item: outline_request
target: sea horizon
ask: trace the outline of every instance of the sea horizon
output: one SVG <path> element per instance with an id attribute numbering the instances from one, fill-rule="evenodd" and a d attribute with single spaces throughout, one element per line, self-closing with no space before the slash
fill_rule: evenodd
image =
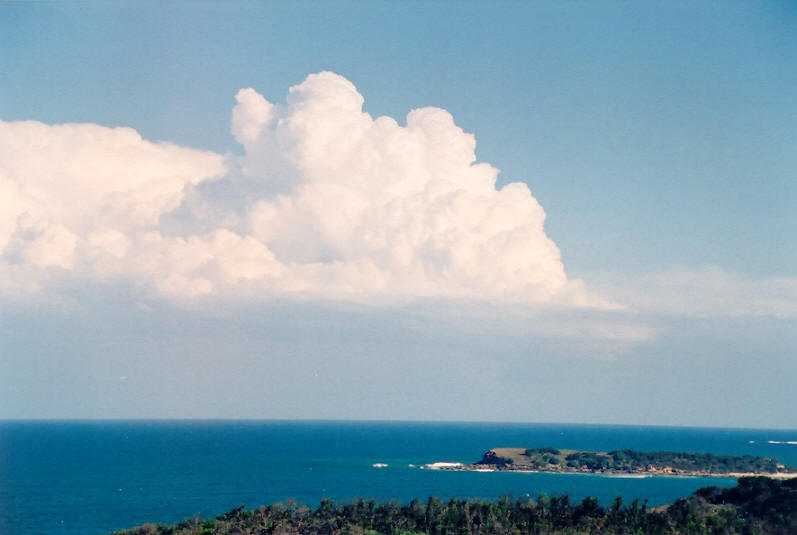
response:
<path id="1" fill-rule="evenodd" d="M 132 422 L 198 422 L 211 423 L 215 422 L 244 423 L 277 423 L 284 422 L 346 424 L 423 424 L 444 425 L 448 424 L 479 425 L 493 425 L 564 426 L 638 428 L 671 429 L 759 431 L 797 431 L 795 427 L 760 427 L 671 424 L 592 422 L 542 421 L 482 420 L 433 420 L 399 419 L 297 418 L 272 418 L 164 417 L 141 418 L 135 417 L 97 417 L 35 418 L 0 418 L 0 423 L 37 422 L 43 423 L 48 422 L 97 423 Z"/>

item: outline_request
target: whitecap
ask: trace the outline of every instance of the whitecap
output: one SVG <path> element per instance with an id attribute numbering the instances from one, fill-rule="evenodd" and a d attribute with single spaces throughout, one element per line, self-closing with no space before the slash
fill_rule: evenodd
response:
<path id="1" fill-rule="evenodd" d="M 434 462 L 436 463 L 425 464 L 424 467 L 435 470 L 441 469 L 452 468 L 458 468 L 463 466 L 463 464 L 458 462 Z"/>

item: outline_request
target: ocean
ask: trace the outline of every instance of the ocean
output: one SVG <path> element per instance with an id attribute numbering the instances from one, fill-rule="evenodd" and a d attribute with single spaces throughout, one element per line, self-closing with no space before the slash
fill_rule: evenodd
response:
<path id="1" fill-rule="evenodd" d="M 95 535 L 151 522 L 172 523 L 191 517 L 213 517 L 245 503 L 248 507 L 289 500 L 315 507 L 322 497 L 345 501 L 363 498 L 404 502 L 429 496 L 487 498 L 569 494 L 574 501 L 595 495 L 606 506 L 619 494 L 625 500 L 648 499 L 649 507 L 666 503 L 706 485 L 734 486 L 735 479 L 666 477 L 629 478 L 592 475 L 435 471 L 418 467 L 431 462 L 476 462 L 489 448 L 546 446 L 603 451 L 626 448 L 651 451 L 669 450 L 773 456 L 788 464 L 797 465 L 797 431 L 547 424 L 268 421 L 0 421 L 0 535 Z"/>

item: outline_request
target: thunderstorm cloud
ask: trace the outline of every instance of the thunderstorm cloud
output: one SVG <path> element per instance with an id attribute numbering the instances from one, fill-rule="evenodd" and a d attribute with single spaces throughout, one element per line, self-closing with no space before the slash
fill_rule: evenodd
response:
<path id="1" fill-rule="evenodd" d="M 273 104 L 251 88 L 239 90 L 232 113 L 231 133 L 241 146 L 241 154 L 220 154 L 145 140 L 132 128 L 108 128 L 92 124 L 48 125 L 33 121 L 0 123 L 0 290 L 7 298 L 67 291 L 74 282 L 130 285 L 138 291 L 179 300 L 204 296 L 265 299 L 282 295 L 376 301 L 412 298 L 469 298 L 489 301 L 599 308 L 615 307 L 588 291 L 580 280 L 568 280 L 557 245 L 544 233 L 545 212 L 523 182 L 496 188 L 497 168 L 476 161 L 474 135 L 463 132 L 446 110 L 430 107 L 410 111 L 404 125 L 389 117 L 374 118 L 363 110 L 364 99 L 350 81 L 332 72 L 320 72 L 291 88 L 284 103 Z"/>

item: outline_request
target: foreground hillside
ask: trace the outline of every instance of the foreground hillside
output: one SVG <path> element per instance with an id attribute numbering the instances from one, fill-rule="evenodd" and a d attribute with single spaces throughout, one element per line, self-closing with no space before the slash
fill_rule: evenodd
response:
<path id="1" fill-rule="evenodd" d="M 736 487 L 725 489 L 714 487 L 704 488 L 668 506 L 650 509 L 638 501 L 625 505 L 619 497 L 609 507 L 603 507 L 593 498 L 587 498 L 578 504 L 571 504 L 567 496 L 540 496 L 535 500 L 526 499 L 514 501 L 504 498 L 494 501 L 452 500 L 445 502 L 430 497 L 425 504 L 416 500 L 406 505 L 365 501 L 341 505 L 324 499 L 317 509 L 283 504 L 264 506 L 252 511 L 239 508 L 211 520 L 188 520 L 174 526 L 145 525 L 115 535 L 336 535 L 409 535 L 546 534 L 550 535 L 613 534 L 726 535 L 737 534 L 788 535 L 797 533 L 797 479 L 777 480 L 764 477 L 740 478 Z"/>

